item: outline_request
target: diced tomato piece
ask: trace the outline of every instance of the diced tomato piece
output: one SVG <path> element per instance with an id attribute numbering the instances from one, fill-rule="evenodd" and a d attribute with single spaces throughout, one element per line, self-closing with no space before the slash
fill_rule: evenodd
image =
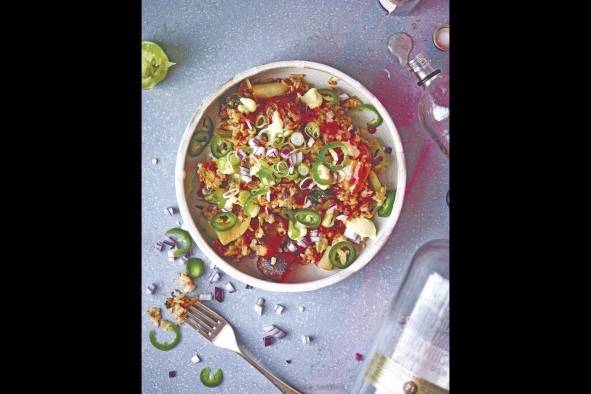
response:
<path id="1" fill-rule="evenodd" d="M 337 122 L 330 122 L 323 124 L 320 129 L 321 129 L 321 133 L 332 135 L 332 134 L 336 134 L 337 130 L 338 132 L 339 127 Z"/>

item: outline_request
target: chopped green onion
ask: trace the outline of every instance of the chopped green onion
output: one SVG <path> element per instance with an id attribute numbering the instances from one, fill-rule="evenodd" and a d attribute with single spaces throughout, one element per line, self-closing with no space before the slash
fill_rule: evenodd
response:
<path id="1" fill-rule="evenodd" d="M 261 129 L 268 125 L 268 118 L 263 114 L 259 114 L 256 119 L 255 126 L 256 128 Z"/>
<path id="2" fill-rule="evenodd" d="M 309 167 L 305 164 L 301 162 L 297 168 L 298 173 L 302 176 L 306 176 L 308 175 L 310 171 Z"/>
<path id="3" fill-rule="evenodd" d="M 320 128 L 317 122 L 308 122 L 305 127 L 304 130 L 309 136 L 315 139 L 318 139 L 320 135 Z"/>
<path id="4" fill-rule="evenodd" d="M 273 173 L 278 177 L 285 177 L 290 174 L 289 173 L 289 168 L 286 162 L 282 161 L 278 161 L 273 167 Z"/>

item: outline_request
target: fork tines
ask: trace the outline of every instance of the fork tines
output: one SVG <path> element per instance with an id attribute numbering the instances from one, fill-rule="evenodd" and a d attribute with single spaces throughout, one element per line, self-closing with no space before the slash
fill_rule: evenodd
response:
<path id="1" fill-rule="evenodd" d="M 225 323 L 225 320 L 218 314 L 200 302 L 196 302 L 187 309 L 188 314 L 186 321 L 188 324 L 202 335 L 211 340 L 219 331 Z"/>

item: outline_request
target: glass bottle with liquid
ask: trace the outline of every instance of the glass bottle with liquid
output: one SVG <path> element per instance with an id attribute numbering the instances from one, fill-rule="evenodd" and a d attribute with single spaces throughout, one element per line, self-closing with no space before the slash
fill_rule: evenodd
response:
<path id="1" fill-rule="evenodd" d="M 422 125 L 431 136 L 437 143 L 443 153 L 449 158 L 449 78 L 438 69 L 434 69 L 430 63 L 430 60 L 423 54 L 417 54 L 408 64 L 410 69 L 418 79 L 418 85 L 423 88 L 419 101 L 418 116 Z"/>
<path id="2" fill-rule="evenodd" d="M 370 353 L 363 366 L 352 393 L 359 394 L 444 394 L 449 392 L 449 240 L 432 240 L 418 249 L 397 295 L 390 306 L 390 310 L 377 336 Z"/>

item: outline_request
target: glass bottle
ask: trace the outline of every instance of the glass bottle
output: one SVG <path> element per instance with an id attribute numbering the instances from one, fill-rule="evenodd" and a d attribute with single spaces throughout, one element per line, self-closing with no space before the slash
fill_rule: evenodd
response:
<path id="1" fill-rule="evenodd" d="M 423 54 L 419 54 L 409 61 L 408 66 L 418 79 L 418 85 L 423 88 L 419 101 L 418 116 L 422 125 L 436 142 L 444 154 L 449 158 L 449 79 L 447 75 L 441 73 L 441 70 L 432 67 L 428 58 Z"/>
<path id="2" fill-rule="evenodd" d="M 418 249 L 397 295 L 390 306 L 390 310 L 379 332 L 352 391 L 356 394 L 443 394 L 449 392 L 449 240 L 432 240 Z"/>

